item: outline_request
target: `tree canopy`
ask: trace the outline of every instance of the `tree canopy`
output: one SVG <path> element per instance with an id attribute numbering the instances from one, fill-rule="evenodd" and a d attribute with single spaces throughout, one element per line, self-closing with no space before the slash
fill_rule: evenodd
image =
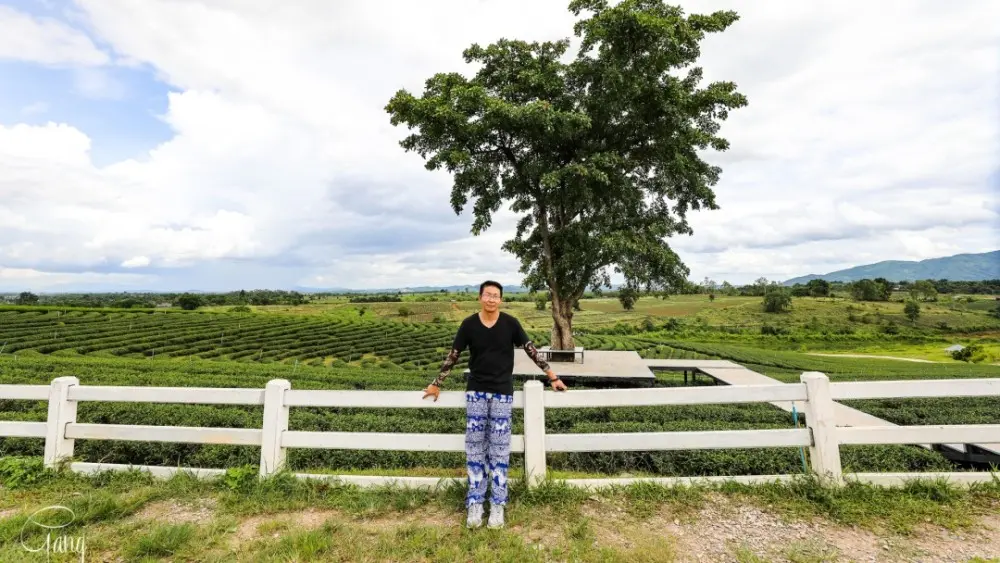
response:
<path id="1" fill-rule="evenodd" d="M 475 44 L 463 51 L 465 62 L 479 65 L 471 79 L 455 72 L 439 73 L 428 79 L 421 97 L 400 89 L 385 107 L 393 124 L 418 130 L 402 139 L 400 146 L 425 158 L 427 170 L 447 170 L 454 178 L 450 201 L 457 215 L 473 200 L 472 234 L 479 235 L 491 226 L 493 217 L 505 203 L 519 218 L 515 235 L 502 246 L 520 259 L 524 285 L 536 291 L 547 287 L 552 297 L 553 345 L 571 346 L 572 304 L 589 288 L 611 287 L 611 271 L 621 274 L 630 290 L 665 291 L 684 284 L 689 271 L 665 240 L 672 235 L 693 233 L 685 215 L 691 210 L 718 209 L 712 188 L 720 178 L 721 169 L 706 162 L 698 151 L 725 151 L 730 143 L 719 135 L 720 122 L 748 102 L 731 81 L 702 85 L 703 71 L 696 64 L 705 34 L 722 32 L 739 19 L 735 11 L 685 15 L 681 8 L 655 0 L 625 0 L 612 7 L 606 0 L 573 0 L 568 6 L 574 15 L 590 12 L 573 27 L 581 42 L 575 57 L 567 58 L 570 40 L 539 42 L 503 39 L 485 47 Z"/>

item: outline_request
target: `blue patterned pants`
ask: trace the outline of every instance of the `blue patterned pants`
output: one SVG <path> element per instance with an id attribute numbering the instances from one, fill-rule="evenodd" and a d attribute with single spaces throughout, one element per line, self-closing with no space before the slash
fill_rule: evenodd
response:
<path id="1" fill-rule="evenodd" d="M 490 501 L 494 505 L 506 505 L 508 495 L 507 484 L 507 473 L 510 453 L 513 395 L 468 391 L 466 395 L 467 411 L 466 445 L 468 480 L 468 490 L 466 506 L 485 503 L 488 483 L 492 483 Z"/>

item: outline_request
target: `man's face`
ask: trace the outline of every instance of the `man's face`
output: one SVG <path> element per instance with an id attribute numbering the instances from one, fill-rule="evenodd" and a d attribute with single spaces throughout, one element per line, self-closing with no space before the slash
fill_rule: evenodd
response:
<path id="1" fill-rule="evenodd" d="M 480 302 L 485 311 L 491 312 L 495 311 L 499 306 L 502 298 L 501 295 L 500 290 L 492 286 L 486 286 L 483 290 L 480 296 Z"/>

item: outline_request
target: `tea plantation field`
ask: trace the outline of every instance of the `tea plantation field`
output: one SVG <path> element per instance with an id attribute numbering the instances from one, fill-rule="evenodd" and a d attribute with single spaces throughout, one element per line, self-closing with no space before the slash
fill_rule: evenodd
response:
<path id="1" fill-rule="evenodd" d="M 45 384 L 60 375 L 75 375 L 86 385 L 120 385 L 262 387 L 272 378 L 290 379 L 293 388 L 421 390 L 430 381 L 449 347 L 456 325 L 322 316 L 209 312 L 129 312 L 105 310 L 50 310 L 26 308 L 0 311 L 0 382 Z M 837 380 L 999 377 L 1000 367 L 988 365 L 920 363 L 868 359 L 819 357 L 791 351 L 767 350 L 732 344 L 674 340 L 669 333 L 652 331 L 629 335 L 583 334 L 578 341 L 588 349 L 635 350 L 647 358 L 727 358 L 783 381 L 796 381 L 803 370 L 821 370 Z M 547 433 L 789 428 L 796 424 L 791 415 L 766 404 L 669 407 L 558 409 L 547 413 Z M 708 475 L 794 473 L 803 471 L 802 454 L 796 447 L 759 450 L 735 450 L 559 454 L 550 456 L 550 468 L 561 472 L 599 474 Z M 402 409 L 294 408 L 291 413 L 291 429 L 300 430 L 461 433 L 465 423 L 461 409 Z M 79 440 L 75 451 L 82 461 L 204 467 L 225 467 L 258 462 L 259 449 L 252 447 Z M 81 403 L 77 420 L 90 423 L 241 427 L 260 427 L 261 407 Z M 296 470 L 461 475 L 465 457 L 457 453 L 291 450 L 288 461 Z M 852 406 L 901 424 L 1000 423 L 1000 399 L 857 401 Z M 909 446 L 850 446 L 843 449 L 845 467 L 854 471 L 905 471 L 952 470 L 951 463 L 937 453 Z M 45 420 L 46 403 L 33 401 L 0 401 L 0 420 Z M 42 455 L 42 439 L 0 438 L 0 455 Z M 663 373 L 653 386 L 683 385 L 681 375 Z M 446 386 L 449 390 L 461 389 L 462 362 Z M 548 343 L 548 331 L 528 330 L 538 343 Z M 520 411 L 516 413 L 515 432 L 521 432 Z M 573 389 L 587 384 L 572 382 Z"/>
<path id="2" fill-rule="evenodd" d="M 30 354 L 135 358 L 176 358 L 265 363 L 279 362 L 332 366 L 350 364 L 388 369 L 437 369 L 454 337 L 455 325 L 451 323 L 404 323 L 378 319 L 364 320 L 330 319 L 318 316 L 161 312 L 136 313 L 97 311 L 24 310 L 20 311 L 0 311 L 0 348 L 3 354 L 20 355 Z M 583 335 L 578 340 L 588 349 L 611 350 L 632 350 L 637 348 L 634 339 L 613 336 Z M 643 350 L 660 357 L 705 357 L 695 351 Z M 548 343 L 548 331 L 528 330 L 537 343 Z M 655 343 L 642 348 L 655 348 Z"/>

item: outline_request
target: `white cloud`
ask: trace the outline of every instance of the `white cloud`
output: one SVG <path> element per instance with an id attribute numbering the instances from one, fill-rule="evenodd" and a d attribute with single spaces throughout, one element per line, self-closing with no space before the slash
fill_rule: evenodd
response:
<path id="1" fill-rule="evenodd" d="M 97 48 L 87 35 L 57 20 L 50 18 L 36 18 L 18 11 L 11 7 L 0 5 L 0 27 L 3 31 L 0 35 L 0 61 L 5 59 L 35 62 L 48 65 L 81 65 L 94 66 L 108 64 L 109 56 Z"/>
<path id="2" fill-rule="evenodd" d="M 340 257 L 334 256 L 314 274 L 301 279 L 297 284 L 306 287 L 381 288 L 424 285 L 421 280 L 429 280 L 447 285 L 462 284 L 477 284 L 486 279 L 495 279 L 506 285 L 518 285 L 522 278 L 517 273 L 520 264 L 515 257 L 500 250 L 501 245 L 510 234 L 501 228 L 483 235 L 474 244 L 464 239 L 446 242 L 429 247 L 406 252 L 379 253 Z"/>
<path id="3" fill-rule="evenodd" d="M 50 123 L 43 126 L 33 126 L 18 124 L 11 127 L 0 126 L 0 156 L 10 160 L 4 164 L 12 167 L 18 162 L 22 163 L 26 171 L 35 172 L 45 164 L 70 165 L 82 168 L 90 166 L 89 156 L 90 140 L 86 135 L 69 125 Z"/>
<path id="4" fill-rule="evenodd" d="M 144 267 L 149 266 L 151 262 L 149 258 L 145 256 L 137 256 L 124 261 L 121 263 L 121 267 L 126 268 L 131 268 Z"/>
<path id="5" fill-rule="evenodd" d="M 76 287 L 95 285 L 104 287 L 125 286 L 130 286 L 154 280 L 152 276 L 131 274 L 88 272 L 52 272 L 23 268 L 8 268 L 0 267 L 0 290 L 9 291 L 66 291 Z"/>
<path id="6" fill-rule="evenodd" d="M 384 105 L 400 86 L 419 93 L 426 78 L 441 71 L 469 72 L 460 54 L 472 41 L 485 44 L 502 37 L 553 39 L 571 36 L 572 17 L 563 1 L 307 2 L 77 0 L 89 30 L 131 66 L 146 65 L 173 89 L 164 118 L 175 136 L 144 156 L 101 168 L 91 164 L 90 138 L 73 124 L 0 125 L 0 261 L 26 269 L 61 263 L 76 267 L 181 267 L 220 260 L 299 261 L 303 285 L 409 285 L 475 281 L 488 275 L 518 282 L 517 261 L 498 247 L 514 230 L 511 220 L 499 221 L 486 237 L 469 237 L 470 214 L 454 217 L 449 208 L 450 178 L 426 172 L 418 155 L 404 153 L 397 142 L 407 132 L 390 127 Z M 722 210 L 692 214 L 695 236 L 672 239 L 696 279 L 706 275 L 735 282 L 827 271 L 864 262 L 996 249 L 1000 199 L 986 179 L 998 166 L 1000 123 L 997 44 L 1000 30 L 980 22 L 1000 20 L 1000 4 L 986 0 L 945 7 L 933 2 L 745 3 L 709 0 L 685 3 L 689 12 L 735 7 L 743 17 L 730 31 L 706 41 L 703 64 L 710 79 L 735 80 L 751 105 L 734 113 L 722 131 L 733 143 L 732 151 L 710 157 L 725 168 L 716 195 Z M 11 39 L 0 38 L 0 54 L 46 63 L 105 64 L 108 58 L 81 33 L 52 20 L 37 20 L 0 7 L 0 24 L 11 22 L 38 47 L 13 49 Z M 89 95 L 113 98 L 131 94 L 99 69 L 76 70 L 77 87 Z"/>

